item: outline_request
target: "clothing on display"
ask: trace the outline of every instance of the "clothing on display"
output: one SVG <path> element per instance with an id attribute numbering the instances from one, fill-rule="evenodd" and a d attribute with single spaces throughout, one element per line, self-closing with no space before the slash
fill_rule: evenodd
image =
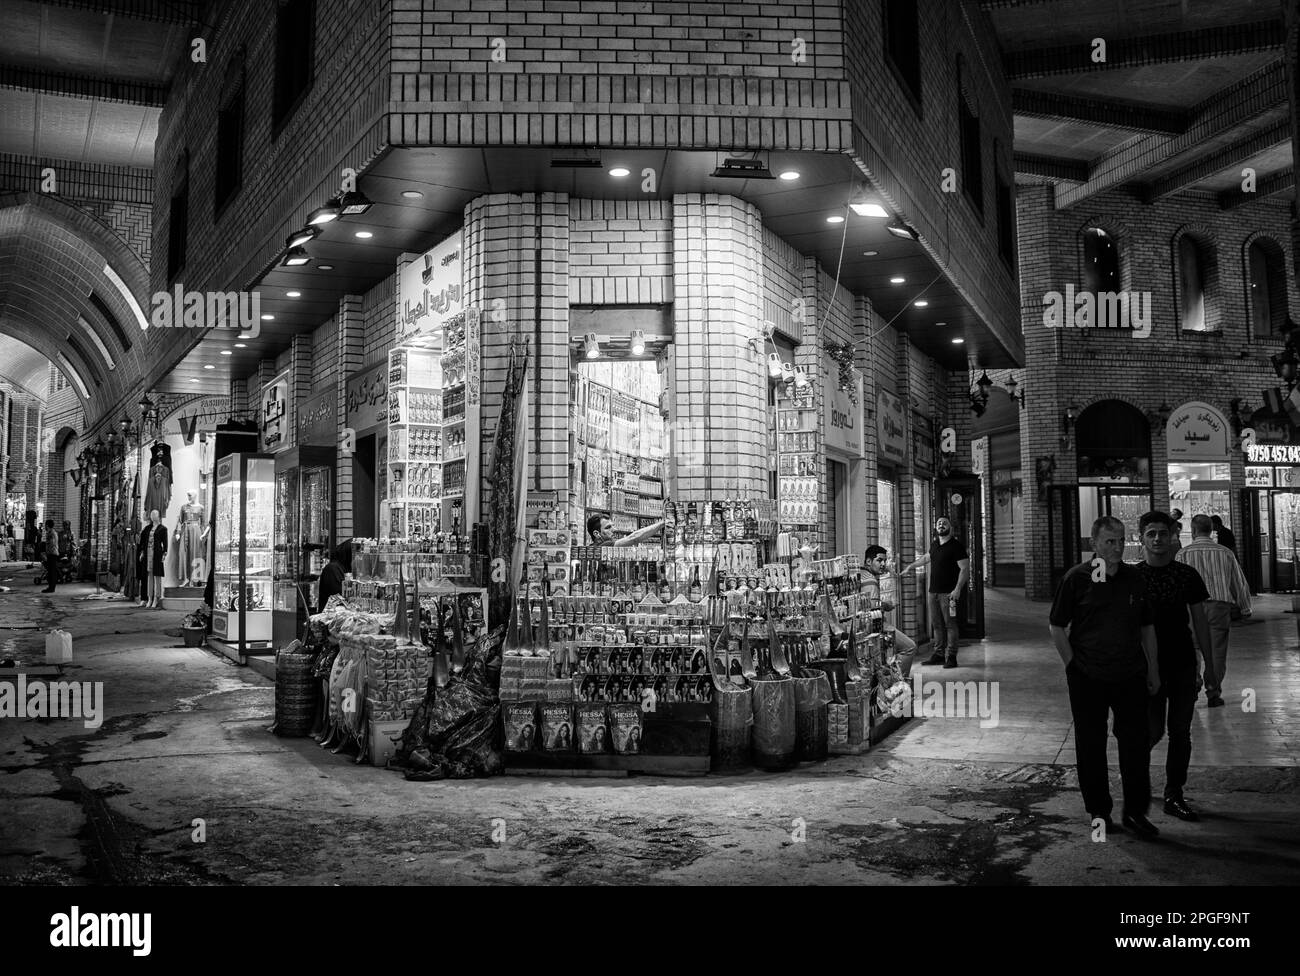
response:
<path id="1" fill-rule="evenodd" d="M 166 527 L 160 523 L 156 526 L 151 523 L 145 527 L 140 536 L 140 547 L 137 565 L 137 571 L 142 583 L 146 576 L 164 577 L 165 561 L 168 541 Z"/>
<path id="2" fill-rule="evenodd" d="M 123 562 L 123 594 L 130 599 L 135 599 L 142 586 L 142 579 L 139 574 L 139 562 L 138 555 L 140 551 L 139 543 L 141 530 L 139 517 L 132 519 L 132 524 L 125 534 L 125 556 Z"/>
<path id="3" fill-rule="evenodd" d="M 161 515 L 166 513 L 171 499 L 172 483 L 172 473 L 169 464 L 158 463 L 151 466 L 144 504 L 144 512 L 148 513 L 157 510 Z"/>
<path id="4" fill-rule="evenodd" d="M 205 511 L 203 506 L 198 502 L 187 503 L 181 509 L 181 524 L 178 529 L 178 582 L 182 585 L 192 581 L 195 570 L 193 564 L 196 559 L 206 559 L 206 547 L 204 543 Z"/>

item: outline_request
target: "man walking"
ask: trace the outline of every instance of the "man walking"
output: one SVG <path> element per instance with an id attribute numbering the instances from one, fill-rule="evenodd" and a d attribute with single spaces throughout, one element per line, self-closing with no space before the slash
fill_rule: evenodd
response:
<path id="1" fill-rule="evenodd" d="M 1248 583 L 1231 548 L 1213 541 L 1214 520 L 1198 514 L 1192 520 L 1193 541 L 1176 555 L 1177 561 L 1187 564 L 1199 573 L 1209 593 L 1205 608 L 1209 631 L 1209 644 L 1198 642 L 1204 664 L 1204 681 L 1209 707 L 1223 707 L 1222 686 L 1225 675 L 1231 621 L 1234 609 L 1248 617 L 1252 610 Z"/>
<path id="2" fill-rule="evenodd" d="M 1102 819 L 1108 832 L 1117 829 L 1111 819 L 1113 802 L 1109 787 L 1107 756 L 1107 719 L 1113 713 L 1123 791 L 1123 825 L 1148 838 L 1159 833 L 1147 818 L 1150 801 L 1148 714 L 1150 697 L 1159 689 L 1156 637 L 1144 580 L 1136 568 L 1122 563 L 1126 535 L 1124 523 L 1110 515 L 1095 520 L 1090 536 L 1096 557 L 1069 570 L 1058 587 L 1049 617 L 1051 638 L 1065 666 L 1075 733 L 1076 761 L 1081 792 L 1090 820 Z"/>
<path id="3" fill-rule="evenodd" d="M 55 531 L 55 524 L 53 519 L 47 519 L 45 526 L 45 546 L 44 550 L 47 585 L 41 593 L 54 593 L 59 574 L 60 546 L 59 534 Z"/>
<path id="4" fill-rule="evenodd" d="M 926 665 L 941 665 L 948 669 L 957 668 L 958 630 L 955 618 L 957 605 L 969 578 L 969 555 L 964 545 L 954 536 L 951 520 L 940 516 L 935 523 L 937 540 L 931 544 L 930 551 L 902 570 L 902 575 L 914 568 L 930 566 L 928 597 L 934 650 Z"/>
<path id="5" fill-rule="evenodd" d="M 1220 515 L 1214 515 L 1210 519 L 1216 538 L 1217 544 L 1229 550 L 1237 558 L 1235 534 L 1227 526 Z M 1195 516 L 1193 522 L 1193 536 L 1196 537 Z"/>
<path id="6" fill-rule="evenodd" d="M 1176 560 L 1172 544 L 1172 519 L 1165 512 L 1151 511 L 1139 518 L 1139 530 L 1144 550 L 1144 561 L 1138 568 L 1147 586 L 1158 647 L 1160 689 L 1152 698 L 1150 712 L 1150 745 L 1154 748 L 1168 728 L 1164 813 L 1189 822 L 1200 819 L 1186 803 L 1183 794 L 1191 756 L 1191 727 L 1200 686 L 1196 652 L 1188 625 L 1189 614 L 1200 647 L 1211 646 L 1205 604 L 1210 595 L 1199 573 L 1188 564 Z"/>

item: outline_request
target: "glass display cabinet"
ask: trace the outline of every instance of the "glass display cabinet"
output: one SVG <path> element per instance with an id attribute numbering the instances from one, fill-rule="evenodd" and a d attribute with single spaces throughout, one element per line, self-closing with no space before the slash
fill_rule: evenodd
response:
<path id="1" fill-rule="evenodd" d="M 334 544 L 334 472 L 336 453 L 335 448 L 304 446 L 281 452 L 275 456 L 275 509 L 272 599 L 274 645 L 280 647 L 300 636 L 308 615 L 318 607 L 318 576 L 329 560 Z"/>
<path id="2" fill-rule="evenodd" d="M 214 539 L 214 597 L 211 646 L 240 662 L 248 653 L 269 650 L 272 637 L 272 590 L 275 471 L 275 456 L 264 454 L 231 454 L 217 461 Z"/>

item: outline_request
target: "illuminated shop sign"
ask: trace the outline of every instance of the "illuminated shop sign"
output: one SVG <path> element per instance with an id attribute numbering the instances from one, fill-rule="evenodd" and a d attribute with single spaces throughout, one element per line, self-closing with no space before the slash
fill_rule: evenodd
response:
<path id="1" fill-rule="evenodd" d="M 1300 445 L 1249 444 L 1246 448 L 1247 461 L 1252 464 L 1277 464 L 1300 465 Z"/>

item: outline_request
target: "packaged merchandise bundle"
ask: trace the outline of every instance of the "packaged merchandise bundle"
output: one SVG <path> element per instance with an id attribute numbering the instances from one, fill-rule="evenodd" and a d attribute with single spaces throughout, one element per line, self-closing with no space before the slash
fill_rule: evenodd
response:
<path id="1" fill-rule="evenodd" d="M 828 709 L 828 719 L 829 741 L 831 746 L 848 746 L 850 737 L 849 718 L 849 706 L 845 704 L 829 704 Z"/>
<path id="2" fill-rule="evenodd" d="M 642 731 L 642 712 L 640 706 L 633 704 L 578 703 L 542 701 L 515 701 L 502 704 L 507 752 L 527 752 L 537 750 L 548 752 L 576 751 L 585 754 L 602 754 L 635 755 L 641 751 Z"/>
<path id="3" fill-rule="evenodd" d="M 550 697 L 553 669 L 549 654 L 542 657 L 526 657 L 507 655 L 502 658 L 501 680 L 499 696 L 502 701 L 522 699 L 541 699 Z M 562 682 L 565 701 L 571 696 L 571 684 L 566 680 Z"/>
<path id="4" fill-rule="evenodd" d="M 395 638 L 382 636 L 364 638 L 373 642 L 366 646 L 368 665 L 367 702 L 370 718 L 375 721 L 394 721 L 408 718 L 423 699 L 431 670 L 432 660 L 426 647 L 418 644 L 397 644 Z"/>

